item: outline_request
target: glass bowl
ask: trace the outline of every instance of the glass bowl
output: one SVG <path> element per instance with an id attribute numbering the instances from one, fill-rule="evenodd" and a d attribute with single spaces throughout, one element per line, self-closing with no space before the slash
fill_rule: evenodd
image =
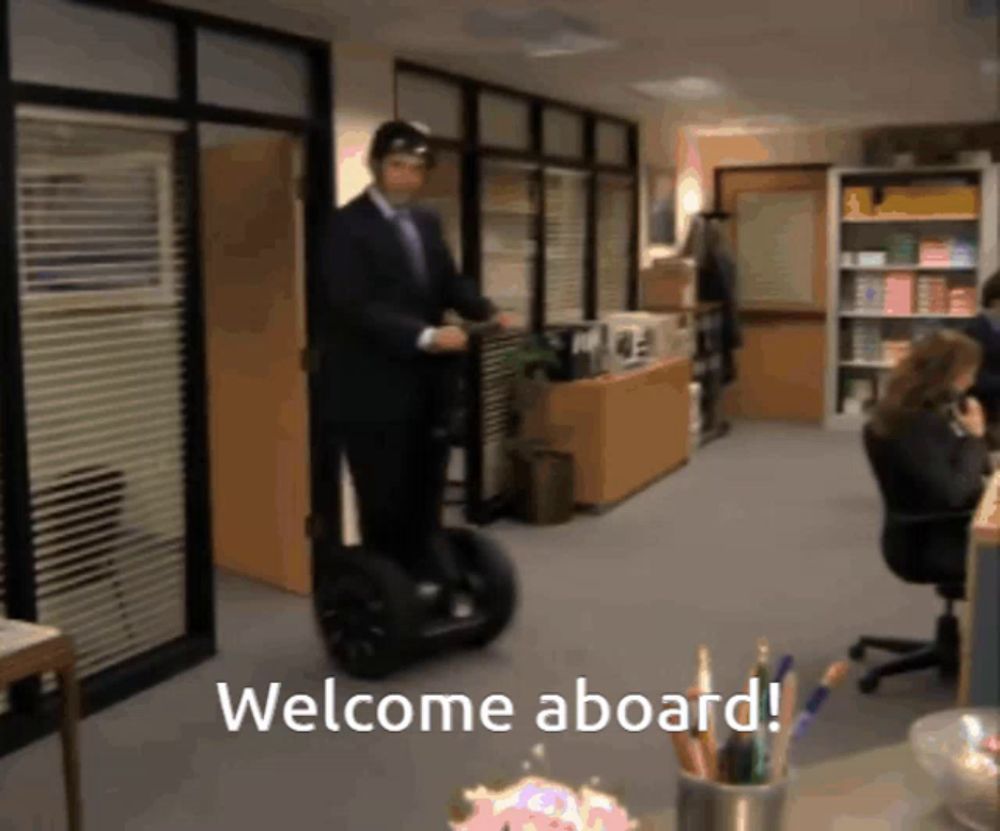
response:
<path id="1" fill-rule="evenodd" d="M 929 715 L 916 721 L 910 728 L 910 743 L 919 764 L 934 779 L 939 793 L 952 816 L 964 826 L 979 831 L 996 831 L 1000 825 L 1000 709 L 995 708 L 952 709 Z"/>

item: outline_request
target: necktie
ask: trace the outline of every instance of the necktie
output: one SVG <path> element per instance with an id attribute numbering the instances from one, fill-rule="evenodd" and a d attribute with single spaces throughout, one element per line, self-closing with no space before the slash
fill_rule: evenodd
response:
<path id="1" fill-rule="evenodd" d="M 428 277 L 426 259 L 422 241 L 418 230 L 411 214 L 408 210 L 402 209 L 396 211 L 394 219 L 413 271 L 422 286 L 426 286 Z"/>

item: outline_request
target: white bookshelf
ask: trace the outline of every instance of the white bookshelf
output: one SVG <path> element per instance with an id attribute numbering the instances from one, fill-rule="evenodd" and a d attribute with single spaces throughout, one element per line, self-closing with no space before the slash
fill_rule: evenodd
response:
<path id="1" fill-rule="evenodd" d="M 1000 165 L 911 168 L 832 168 L 829 174 L 828 195 L 829 233 L 827 331 L 826 423 L 831 427 L 857 427 L 865 417 L 850 399 L 874 402 L 900 355 L 915 339 L 939 326 L 962 327 L 978 311 L 982 283 L 998 266 L 997 242 L 1000 223 L 997 193 Z M 947 185 L 974 187 L 977 192 L 977 211 L 956 210 L 920 215 L 890 209 L 885 199 L 894 199 L 899 192 L 890 189 Z M 845 194 L 854 187 L 871 196 L 871 203 L 859 199 L 851 216 L 846 211 Z M 937 243 L 935 262 L 926 262 L 923 247 Z M 874 261 L 873 252 L 885 252 L 885 262 Z M 862 251 L 868 254 L 866 261 L 856 261 Z"/>

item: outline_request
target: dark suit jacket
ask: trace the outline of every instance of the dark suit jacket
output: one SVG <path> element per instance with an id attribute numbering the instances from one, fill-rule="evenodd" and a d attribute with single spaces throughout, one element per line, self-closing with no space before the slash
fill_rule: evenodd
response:
<path id="1" fill-rule="evenodd" d="M 981 314 L 972 321 L 967 329 L 967 334 L 979 342 L 982 347 L 983 359 L 979 374 L 971 393 L 982 402 L 988 421 L 994 425 L 1000 422 L 1000 333 L 985 315 Z"/>
<path id="2" fill-rule="evenodd" d="M 431 409 L 439 411 L 450 403 L 460 361 L 452 357 L 428 354 L 418 348 L 418 338 L 425 327 L 441 325 L 445 310 L 452 309 L 469 320 L 487 320 L 495 311 L 494 305 L 480 295 L 473 283 L 459 275 L 445 241 L 438 216 L 427 209 L 414 208 L 412 213 L 423 243 L 429 275 L 425 286 L 414 273 L 398 232 L 366 193 L 332 214 L 323 264 L 331 330 L 325 333 L 321 373 L 325 393 L 325 412 L 332 421 L 343 423 L 403 422 L 424 418 Z"/>
<path id="3" fill-rule="evenodd" d="M 890 436 L 877 435 L 869 426 L 865 433 L 866 446 L 889 511 L 906 516 L 974 510 L 984 488 L 983 478 L 990 470 L 988 450 L 983 439 L 957 434 L 950 419 L 942 410 L 929 408 L 914 413 Z"/>
<path id="4" fill-rule="evenodd" d="M 882 535 L 882 551 L 891 569 L 903 579 L 913 582 L 958 583 L 964 581 L 968 533 L 971 517 L 984 489 L 983 478 L 990 468 L 986 443 L 981 439 L 956 433 L 950 418 L 939 409 L 929 409 L 915 413 L 890 436 L 880 436 L 868 425 L 863 433 L 866 451 L 879 485 L 887 513 Z M 913 522 L 921 516 L 925 521 Z"/>

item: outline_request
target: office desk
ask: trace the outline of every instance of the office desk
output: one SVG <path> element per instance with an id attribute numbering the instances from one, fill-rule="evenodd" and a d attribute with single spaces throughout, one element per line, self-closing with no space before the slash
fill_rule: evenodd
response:
<path id="1" fill-rule="evenodd" d="M 1000 701 L 1000 583 L 1000 471 L 991 477 L 975 515 L 969 548 L 966 593 L 968 601 L 965 605 L 962 632 L 962 654 L 958 704 L 962 706 L 996 706 Z"/>
<path id="2" fill-rule="evenodd" d="M 908 745 L 903 743 L 836 759 L 800 770 L 790 790 L 786 828 L 790 831 L 886 831 L 891 828 L 909 831 L 966 831 L 949 816 L 935 791 L 933 781 L 918 765 Z M 675 812 L 669 811 L 641 820 L 638 831 L 677 831 Z"/>
<path id="3" fill-rule="evenodd" d="M 79 695 L 76 674 L 76 656 L 72 640 L 57 629 L 32 623 L 0 617 L 0 688 L 48 672 L 56 672 L 61 690 L 63 766 L 66 806 L 70 831 L 81 831 L 82 821 L 77 725 L 79 718 Z"/>
<path id="4" fill-rule="evenodd" d="M 690 397 L 691 361 L 686 358 L 669 358 L 635 370 L 588 379 L 548 384 L 525 414 L 522 433 L 525 438 L 542 440 L 552 449 L 573 456 L 575 500 L 579 504 L 592 507 L 606 507 L 617 503 L 687 462 L 690 454 Z"/>

